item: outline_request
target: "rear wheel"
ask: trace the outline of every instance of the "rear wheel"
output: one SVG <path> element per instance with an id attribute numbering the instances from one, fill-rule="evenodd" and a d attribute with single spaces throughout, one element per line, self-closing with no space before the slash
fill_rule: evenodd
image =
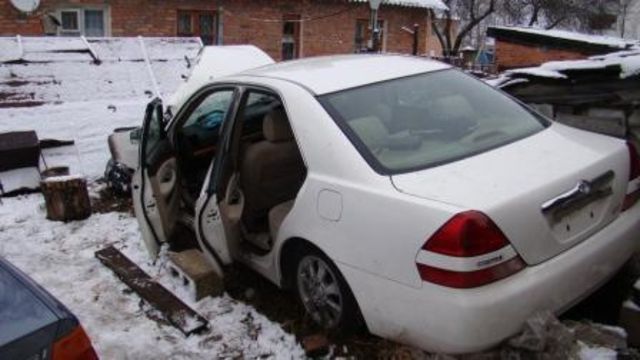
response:
<path id="1" fill-rule="evenodd" d="M 295 269 L 294 282 L 297 296 L 307 312 L 316 323 L 326 329 L 338 331 L 344 334 L 351 333 L 359 329 L 362 323 L 360 312 L 353 296 L 344 279 L 334 264 L 323 254 L 316 249 L 306 248 L 300 252 Z"/>

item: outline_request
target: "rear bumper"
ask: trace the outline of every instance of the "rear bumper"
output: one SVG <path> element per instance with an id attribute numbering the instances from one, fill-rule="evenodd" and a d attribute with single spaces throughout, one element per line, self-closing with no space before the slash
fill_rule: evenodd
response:
<path id="1" fill-rule="evenodd" d="M 359 304 L 369 329 L 374 334 L 432 351 L 451 353 L 467 353 L 486 349 L 517 333 L 530 316 L 539 311 L 562 312 L 594 291 L 611 277 L 640 247 L 640 204 L 622 214 L 613 222 L 596 234 L 569 250 L 541 264 L 529 267 L 513 276 L 481 288 L 465 290 L 451 289 L 424 282 L 421 288 L 413 288 L 343 264 L 337 264 L 350 286 Z"/>

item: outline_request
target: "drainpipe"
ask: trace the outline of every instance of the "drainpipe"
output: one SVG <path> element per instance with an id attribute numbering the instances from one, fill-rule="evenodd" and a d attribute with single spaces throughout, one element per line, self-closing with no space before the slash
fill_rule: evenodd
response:
<path id="1" fill-rule="evenodd" d="M 222 6 L 222 2 L 223 1 L 219 0 L 217 1 L 216 20 L 216 35 L 215 44 L 218 45 L 223 45 L 224 33 L 224 22 L 223 18 L 224 7 Z"/>
<path id="2" fill-rule="evenodd" d="M 378 19 L 378 10 L 382 0 L 369 0 L 370 10 L 370 24 L 372 31 L 373 42 L 372 47 L 373 52 L 379 52 L 381 47 L 380 40 L 381 42 L 380 35 L 381 29 L 379 28 Z"/>
<path id="3" fill-rule="evenodd" d="M 418 24 L 414 24 L 413 27 L 413 43 L 412 54 L 417 57 L 418 53 L 419 33 L 419 26 Z"/>

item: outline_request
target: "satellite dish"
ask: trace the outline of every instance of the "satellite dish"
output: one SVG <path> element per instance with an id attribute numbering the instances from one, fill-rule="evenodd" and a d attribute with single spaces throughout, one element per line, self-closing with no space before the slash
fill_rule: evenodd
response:
<path id="1" fill-rule="evenodd" d="M 36 10 L 40 4 L 40 0 L 10 0 L 10 1 L 15 8 L 19 11 L 25 13 L 30 13 Z"/>

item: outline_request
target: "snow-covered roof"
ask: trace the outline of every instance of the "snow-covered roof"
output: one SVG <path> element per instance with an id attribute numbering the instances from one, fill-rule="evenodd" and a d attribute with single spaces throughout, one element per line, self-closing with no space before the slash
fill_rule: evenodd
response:
<path id="1" fill-rule="evenodd" d="M 609 76 L 613 76 L 622 80 L 634 77 L 640 77 L 640 45 L 627 50 L 616 52 L 604 55 L 593 56 L 584 60 L 554 61 L 545 63 L 537 67 L 533 67 L 509 70 L 504 73 L 501 77 L 492 81 L 493 85 L 504 87 L 515 85 L 534 78 L 550 80 L 570 80 L 573 76 L 587 72 L 591 72 L 595 73 L 604 71 Z"/>
<path id="2" fill-rule="evenodd" d="M 618 37 L 595 35 L 586 34 L 563 30 L 547 30 L 538 28 L 494 26 L 489 28 L 488 32 L 490 36 L 495 37 L 503 33 L 519 34 L 546 38 L 584 44 L 608 47 L 615 49 L 625 49 L 639 43 L 636 41 L 626 40 Z"/>
<path id="3" fill-rule="evenodd" d="M 557 61 L 545 63 L 538 68 L 529 68 L 508 71 L 510 73 L 517 74 L 530 73 L 535 69 L 540 71 L 534 75 L 541 77 L 568 78 L 563 73 L 582 70 L 598 70 L 613 67 L 618 67 L 620 71 L 620 78 L 623 79 L 635 76 L 640 75 L 640 47 L 635 50 L 625 51 L 604 55 L 591 57 L 586 60 L 562 61 Z"/>
<path id="4" fill-rule="evenodd" d="M 181 76 L 189 73 L 188 62 L 185 58 L 194 59 L 203 45 L 198 38 L 153 38 L 119 37 L 107 38 L 21 37 L 0 37 L 0 107 L 5 106 L 9 103 L 50 103 L 88 101 L 99 95 L 103 99 L 140 97 L 171 94 L 184 81 Z"/>
<path id="5" fill-rule="evenodd" d="M 447 10 L 449 8 L 440 0 L 383 0 L 382 4 L 386 5 L 397 6 L 411 7 L 420 8 L 427 8 L 443 10 Z M 368 0 L 349 0 L 352 2 L 356 2 L 365 3 L 370 1 Z"/>

